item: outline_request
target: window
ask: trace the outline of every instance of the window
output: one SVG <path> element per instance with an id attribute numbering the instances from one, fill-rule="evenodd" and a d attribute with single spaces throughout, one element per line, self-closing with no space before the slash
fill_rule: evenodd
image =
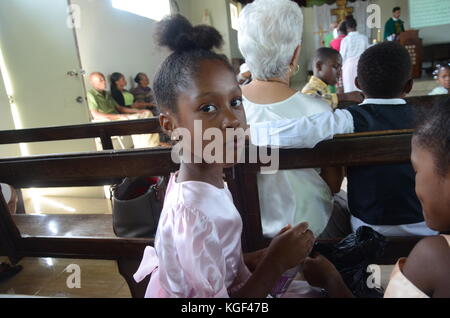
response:
<path id="1" fill-rule="evenodd" d="M 154 20 L 159 21 L 167 15 L 171 14 L 170 5 L 170 0 L 112 0 L 112 6 L 117 9 L 135 14 L 141 16 Z"/>

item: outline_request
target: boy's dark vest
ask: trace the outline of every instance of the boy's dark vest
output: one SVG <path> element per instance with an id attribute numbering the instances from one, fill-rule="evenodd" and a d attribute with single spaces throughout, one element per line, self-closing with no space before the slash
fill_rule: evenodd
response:
<path id="1" fill-rule="evenodd" d="M 411 164 L 401 164 L 379 165 L 356 167 L 348 167 L 347 171 L 348 185 L 348 203 L 351 214 L 369 225 L 395 225 L 419 223 L 424 221 L 421 206 L 415 192 L 415 174 Z M 366 104 L 359 106 L 352 106 L 347 109 L 353 116 L 355 132 L 363 132 L 383 130 L 408 129 L 413 128 L 414 114 L 412 106 L 408 105 L 384 105 Z"/>

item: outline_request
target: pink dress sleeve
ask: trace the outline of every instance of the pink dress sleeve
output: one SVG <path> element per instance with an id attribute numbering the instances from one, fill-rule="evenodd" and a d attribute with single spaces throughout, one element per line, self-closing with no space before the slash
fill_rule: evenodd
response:
<path id="1" fill-rule="evenodd" d="M 225 286 L 226 266 L 223 254 L 223 248 L 220 243 L 213 223 L 200 211 L 178 204 L 169 213 L 165 214 L 165 219 L 159 235 L 159 243 L 157 247 L 159 263 L 159 282 L 161 287 L 169 297 L 182 297 L 186 298 L 197 297 L 207 298 L 214 297 L 228 297 L 227 286 Z"/>

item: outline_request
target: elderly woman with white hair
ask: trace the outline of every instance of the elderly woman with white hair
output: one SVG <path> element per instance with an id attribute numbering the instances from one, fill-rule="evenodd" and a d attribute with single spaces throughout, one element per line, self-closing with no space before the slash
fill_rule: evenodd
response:
<path id="1" fill-rule="evenodd" d="M 240 14 L 238 34 L 239 47 L 251 72 L 253 79 L 251 83 L 242 87 L 244 106 L 248 124 L 309 116 L 332 110 L 328 104 L 319 98 L 303 94 L 290 87 L 290 79 L 299 69 L 298 61 L 301 47 L 303 20 L 301 8 L 295 2 L 288 0 L 256 0 L 252 3 L 247 5 Z M 321 169 L 304 169 L 279 171 L 272 175 L 258 174 L 258 183 L 263 231 L 265 236 L 274 237 L 278 230 L 287 224 L 296 224 L 307 221 L 316 236 L 327 237 L 340 236 L 351 232 L 350 225 L 342 204 L 336 204 L 328 184 L 321 176 Z M 334 215 L 342 215 L 343 222 L 330 220 L 334 209 L 338 212 Z M 340 184 L 339 180 L 334 182 L 336 184 Z"/>

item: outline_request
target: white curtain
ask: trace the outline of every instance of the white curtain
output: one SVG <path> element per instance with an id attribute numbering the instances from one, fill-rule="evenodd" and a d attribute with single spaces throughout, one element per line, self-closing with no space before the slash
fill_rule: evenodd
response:
<path id="1" fill-rule="evenodd" d="M 329 29 L 331 22 L 336 21 L 337 17 L 331 14 L 331 10 L 336 9 L 337 7 L 336 3 L 331 5 L 325 4 L 321 6 L 315 6 L 313 7 L 315 19 L 314 28 L 314 34 L 316 49 L 321 47 L 320 34 L 318 34 L 320 28 L 327 33 L 330 32 Z M 371 30 L 367 26 L 367 21 L 368 15 L 367 10 L 367 6 L 371 4 L 370 0 L 365 1 L 347 2 L 347 7 L 353 7 L 353 15 L 357 22 L 357 30 L 361 33 L 367 35 L 370 40 L 371 34 Z"/>

